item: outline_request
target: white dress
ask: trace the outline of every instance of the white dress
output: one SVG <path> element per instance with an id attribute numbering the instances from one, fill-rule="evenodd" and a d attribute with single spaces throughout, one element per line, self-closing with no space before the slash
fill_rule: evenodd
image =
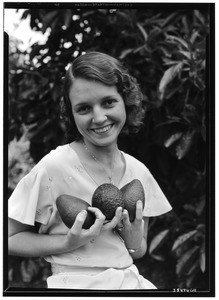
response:
<path id="1" fill-rule="evenodd" d="M 76 152 L 68 144 L 58 147 L 45 156 L 18 184 L 10 198 L 8 208 L 9 217 L 22 223 L 32 225 L 38 221 L 41 225 L 38 234 L 62 234 L 67 233 L 68 229 L 61 220 L 55 202 L 58 196 L 62 194 L 68 194 L 82 199 L 91 204 L 91 199 L 94 192 L 97 187 L 82 165 Z M 44 258 L 51 263 L 53 275 L 48 278 L 48 288 L 94 289 L 108 290 L 131 289 L 157 289 L 154 285 L 139 274 L 132 258 L 126 248 L 124 242 L 115 231 L 111 230 L 102 233 L 94 240 L 72 252 L 48 256 Z M 134 179 L 139 179 L 144 187 L 145 195 L 145 204 L 143 215 L 148 217 L 161 215 L 171 210 L 172 208 L 155 180 L 145 165 L 126 153 L 122 152 L 126 165 L 125 172 L 119 184 L 118 188 L 122 187 L 126 184 Z"/>

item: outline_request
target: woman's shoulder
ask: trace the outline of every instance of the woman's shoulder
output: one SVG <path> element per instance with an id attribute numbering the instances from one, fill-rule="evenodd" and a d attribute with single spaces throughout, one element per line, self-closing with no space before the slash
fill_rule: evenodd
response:
<path id="1" fill-rule="evenodd" d="M 125 158 L 127 163 L 134 167 L 139 168 L 143 170 L 148 170 L 144 163 L 143 163 L 139 160 L 133 156 L 127 153 L 122 151 L 122 155 L 123 154 Z"/>
<path id="2" fill-rule="evenodd" d="M 146 165 L 138 159 L 131 155 L 127 153 L 123 152 L 122 152 L 124 156 L 126 163 L 127 171 L 128 169 L 130 173 L 138 177 L 144 178 L 150 174 L 150 172 Z"/>
<path id="3" fill-rule="evenodd" d="M 48 170 L 60 168 L 61 167 L 62 168 L 67 164 L 69 164 L 71 160 L 75 158 L 76 160 L 76 154 L 73 149 L 70 148 L 69 144 L 64 144 L 66 145 L 61 145 L 52 150 L 42 158 L 38 164 L 37 164 L 39 168 L 44 167 Z"/>

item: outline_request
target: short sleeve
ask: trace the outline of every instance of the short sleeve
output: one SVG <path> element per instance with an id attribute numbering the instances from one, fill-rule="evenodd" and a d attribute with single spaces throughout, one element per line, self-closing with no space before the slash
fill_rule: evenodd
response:
<path id="1" fill-rule="evenodd" d="M 41 162 L 32 169 L 30 173 L 23 177 L 16 187 L 8 201 L 8 216 L 22 223 L 30 225 L 34 225 L 35 220 L 36 221 L 42 224 L 47 224 L 48 221 L 52 212 L 53 205 L 52 196 L 51 183 L 45 165 Z"/>
<path id="2" fill-rule="evenodd" d="M 158 184 L 148 169 L 147 170 L 144 180 L 145 180 L 144 184 L 145 190 L 145 205 L 143 213 L 144 215 L 149 217 L 158 216 L 168 212 L 172 209 L 172 207 L 165 196 Z"/>

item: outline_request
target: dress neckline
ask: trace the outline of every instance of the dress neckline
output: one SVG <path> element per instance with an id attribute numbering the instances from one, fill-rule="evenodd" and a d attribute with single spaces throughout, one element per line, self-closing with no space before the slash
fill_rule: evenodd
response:
<path id="1" fill-rule="evenodd" d="M 97 185 L 91 177 L 89 173 L 88 173 L 81 160 L 76 150 L 71 147 L 71 143 L 68 143 L 68 147 L 69 147 L 71 152 L 74 153 L 77 159 L 80 164 L 80 165 L 88 176 L 90 180 L 91 180 L 94 185 Z M 123 174 L 120 179 L 117 185 L 115 185 L 119 188 L 123 185 L 121 185 L 123 181 L 123 179 L 124 179 L 127 172 L 127 161 L 125 155 L 125 153 L 123 151 L 119 150 L 121 154 L 125 166 Z"/>

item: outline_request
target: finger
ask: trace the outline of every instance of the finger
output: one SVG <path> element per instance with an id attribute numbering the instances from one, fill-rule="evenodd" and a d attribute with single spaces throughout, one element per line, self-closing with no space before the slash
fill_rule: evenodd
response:
<path id="1" fill-rule="evenodd" d="M 76 234 L 74 233 L 78 233 L 78 234 L 82 231 L 82 227 L 84 223 L 87 216 L 87 212 L 86 210 L 82 210 L 76 217 L 75 221 L 73 225 L 70 230 L 70 232 Z"/>
<path id="2" fill-rule="evenodd" d="M 137 223 L 138 223 L 142 222 L 143 216 L 143 204 L 141 200 L 138 200 L 136 204 L 136 214 L 134 222 Z"/>
<path id="3" fill-rule="evenodd" d="M 120 222 L 117 224 L 116 229 L 120 232 L 122 232 L 124 229 L 124 225 L 122 220 L 121 222 Z"/>
<path id="4" fill-rule="evenodd" d="M 95 207 L 88 207 L 88 210 L 95 214 L 96 219 L 99 220 L 103 221 L 104 222 L 106 218 L 105 216 L 101 211 L 101 210 Z"/>
<path id="5" fill-rule="evenodd" d="M 120 221 L 121 223 L 122 215 L 122 207 L 118 207 L 116 210 L 116 212 L 114 217 L 109 223 L 105 224 L 103 230 L 107 230 L 115 228 Z"/>
<path id="6" fill-rule="evenodd" d="M 122 218 L 123 216 L 123 222 L 124 226 L 130 226 L 131 222 L 130 224 L 129 214 L 127 210 L 125 209 L 124 208 L 123 214 Z"/>
<path id="7" fill-rule="evenodd" d="M 143 217 L 143 204 L 141 200 L 138 200 L 136 204 L 136 219 L 142 219 Z"/>
<path id="8" fill-rule="evenodd" d="M 102 212 L 97 208 L 93 207 L 89 207 L 88 210 L 94 213 L 96 218 L 96 219 L 93 225 L 88 229 L 89 233 L 91 233 L 97 235 L 99 234 L 102 227 L 104 223 L 106 218 Z"/>

